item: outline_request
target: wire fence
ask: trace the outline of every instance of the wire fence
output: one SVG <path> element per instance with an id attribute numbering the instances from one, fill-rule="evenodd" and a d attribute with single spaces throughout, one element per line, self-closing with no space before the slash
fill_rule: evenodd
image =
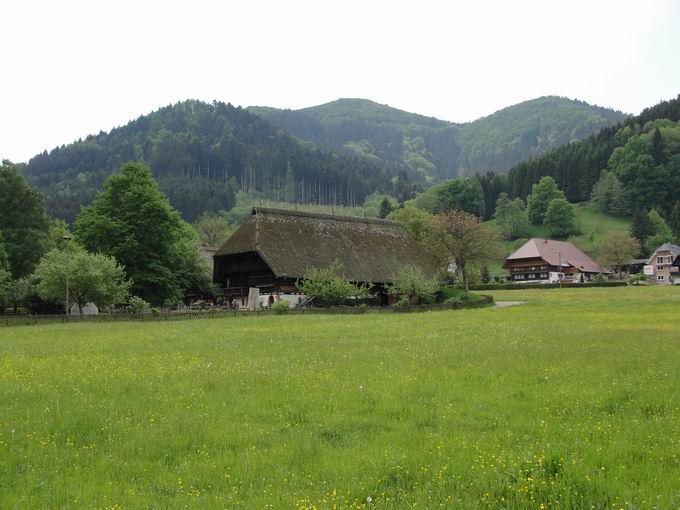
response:
<path id="1" fill-rule="evenodd" d="M 337 314 L 410 313 L 443 310 L 454 310 L 466 308 L 479 308 L 493 305 L 493 298 L 489 296 L 482 296 L 478 300 L 461 302 L 402 306 L 336 307 L 320 308 L 298 308 L 282 311 L 263 309 L 255 311 L 237 310 L 216 307 L 204 310 L 176 311 L 137 314 L 133 313 L 101 313 L 97 315 L 82 315 L 48 314 L 42 315 L 34 314 L 0 315 L 0 327 L 7 327 L 54 324 L 81 323 L 143 322 L 182 321 L 198 319 L 250 317 L 255 316 L 284 315 Z"/>

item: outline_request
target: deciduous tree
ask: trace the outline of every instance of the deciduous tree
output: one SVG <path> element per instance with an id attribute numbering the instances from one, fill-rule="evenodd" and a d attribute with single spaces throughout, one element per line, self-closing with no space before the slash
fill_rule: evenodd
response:
<path id="1" fill-rule="evenodd" d="M 628 214 L 631 210 L 628 206 L 626 194 L 623 185 L 614 172 L 604 170 L 600 178 L 593 187 L 591 194 L 591 200 L 604 212 L 620 216 Z"/>
<path id="2" fill-rule="evenodd" d="M 614 231 L 605 237 L 600 244 L 600 257 L 603 265 L 617 271 L 620 279 L 622 278 L 622 268 L 627 262 L 636 257 L 640 250 L 640 244 L 638 240 L 621 231 Z"/>
<path id="3" fill-rule="evenodd" d="M 78 306 L 81 315 L 84 306 L 91 302 L 99 307 L 103 307 L 124 302 L 127 296 L 130 283 L 125 277 L 125 273 L 122 267 L 111 257 L 100 254 L 92 254 L 82 250 L 62 250 L 54 249 L 45 255 L 37 267 L 35 274 L 39 282 L 37 288 L 39 295 L 44 299 L 60 303 L 65 301 L 67 275 L 70 300 Z"/>
<path id="4" fill-rule="evenodd" d="M 577 232 L 575 221 L 576 217 L 573 205 L 568 202 L 566 198 L 560 197 L 552 200 L 549 204 L 544 216 L 544 224 L 548 229 L 550 236 L 563 238 L 569 235 Z"/>
<path id="5" fill-rule="evenodd" d="M 418 208 L 408 205 L 394 211 L 393 216 L 394 220 L 398 222 L 415 240 L 422 243 L 426 239 L 427 226 L 432 216 L 432 215 Z"/>
<path id="6" fill-rule="evenodd" d="M 448 266 L 453 261 L 462 277 L 465 290 L 468 291 L 468 272 L 472 264 L 488 262 L 501 258 L 503 252 L 499 232 L 474 215 L 463 211 L 456 210 L 444 212 L 433 217 L 428 228 L 428 242 L 444 266 Z"/>
<path id="7" fill-rule="evenodd" d="M 649 253 L 651 253 L 662 244 L 674 241 L 673 233 L 663 218 L 656 209 L 651 209 L 648 214 L 649 221 L 653 227 L 653 234 L 645 241 L 645 247 Z"/>
<path id="8" fill-rule="evenodd" d="M 219 247 L 224 243 L 235 230 L 235 228 L 224 215 L 207 213 L 203 213 L 199 219 L 195 226 L 201 241 L 212 247 Z"/>
<path id="9" fill-rule="evenodd" d="M 124 165 L 119 173 L 111 175 L 104 184 L 104 191 L 100 193 L 91 205 L 82 211 L 76 223 L 76 237 L 87 250 L 112 256 L 123 265 L 128 278 L 132 280 L 132 293 L 154 304 L 168 304 L 178 302 L 189 287 L 210 284 L 197 251 L 197 239 L 191 227 L 180 219 L 178 212 L 173 209 L 164 195 L 160 193 L 148 167 L 143 164 L 130 162 Z"/>
<path id="10" fill-rule="evenodd" d="M 511 200 L 506 193 L 501 193 L 496 203 L 496 210 L 494 216 L 504 238 L 509 240 L 524 236 L 527 234 L 529 224 L 526 209 L 523 200 L 518 197 Z"/>
<path id="11" fill-rule="evenodd" d="M 558 188 L 557 184 L 553 178 L 549 176 L 545 176 L 537 183 L 532 186 L 532 193 L 527 197 L 528 211 L 528 216 L 530 221 L 535 224 L 539 224 L 543 223 L 545 215 L 552 200 L 559 198 L 566 199 L 563 192 Z"/>
<path id="12" fill-rule="evenodd" d="M 9 265 L 9 270 L 15 278 L 30 274 L 44 252 L 48 229 L 48 223 L 42 194 L 28 184 L 15 165 L 5 159 L 0 167 L 0 231 L 3 237 Z"/>

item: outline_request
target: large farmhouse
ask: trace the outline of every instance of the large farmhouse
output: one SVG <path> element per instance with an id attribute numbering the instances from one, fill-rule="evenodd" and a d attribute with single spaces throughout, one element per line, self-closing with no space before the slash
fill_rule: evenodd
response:
<path id="1" fill-rule="evenodd" d="M 537 238 L 532 238 L 520 248 L 509 256 L 504 263 L 504 268 L 509 269 L 511 281 L 519 283 L 555 283 L 561 281 L 568 283 L 577 283 L 590 281 L 594 275 L 611 273 L 603 268 L 571 243 Z"/>
<path id="2" fill-rule="evenodd" d="M 652 284 L 670 284 L 680 282 L 680 269 L 676 263 L 680 258 L 680 246 L 670 243 L 664 243 L 656 249 L 649 259 L 644 267 L 644 273 Z"/>
<path id="3" fill-rule="evenodd" d="M 419 267 L 428 277 L 434 277 L 438 269 L 437 264 L 398 223 L 386 220 L 336 216 L 287 210 L 254 208 L 247 220 L 214 255 L 213 278 L 219 293 L 238 306 L 245 306 L 250 288 L 257 288 L 269 303 L 284 297 L 290 301 L 302 299 L 297 293 L 296 282 L 303 277 L 308 268 L 326 268 L 337 259 L 343 265 L 345 277 L 356 283 L 372 283 L 378 291 L 383 290 L 398 270 L 407 265 Z M 387 300 L 383 291 L 382 299 Z"/>

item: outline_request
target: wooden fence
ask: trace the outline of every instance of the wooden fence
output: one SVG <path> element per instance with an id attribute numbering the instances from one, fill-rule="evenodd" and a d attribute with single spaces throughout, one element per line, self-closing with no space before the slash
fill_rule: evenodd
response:
<path id="1" fill-rule="evenodd" d="M 399 313 L 410 313 L 439 310 L 454 310 L 468 308 L 479 308 L 493 305 L 493 297 L 483 295 L 481 299 L 476 301 L 407 306 L 340 307 L 320 308 L 303 308 L 280 311 L 265 309 L 254 311 L 246 311 L 227 309 L 218 307 L 205 310 L 135 314 L 131 313 L 119 313 L 92 315 L 87 316 L 58 314 L 44 315 L 0 315 L 0 327 L 69 323 L 151 322 L 172 321 L 180 321 L 211 318 L 231 318 L 255 316 L 282 315 L 335 314 Z"/>

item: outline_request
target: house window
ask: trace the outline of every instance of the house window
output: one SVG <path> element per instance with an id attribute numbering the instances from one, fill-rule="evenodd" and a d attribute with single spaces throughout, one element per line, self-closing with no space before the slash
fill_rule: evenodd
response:
<path id="1" fill-rule="evenodd" d="M 659 264 L 663 264 L 664 262 L 664 257 L 662 256 L 658 256 L 657 259 L 657 263 Z"/>
<path id="2" fill-rule="evenodd" d="M 541 273 L 540 278 L 543 279 L 547 279 L 548 277 L 548 273 Z"/>
<path id="3" fill-rule="evenodd" d="M 521 280 L 523 276 L 524 275 L 518 274 L 517 274 L 512 277 L 516 280 Z"/>
<path id="4" fill-rule="evenodd" d="M 668 263 L 671 264 L 672 264 L 673 260 L 673 256 L 668 256 Z"/>
<path id="5" fill-rule="evenodd" d="M 663 265 L 659 265 L 658 267 L 657 265 L 657 270 L 659 271 L 663 271 L 664 267 Z"/>
<path id="6" fill-rule="evenodd" d="M 657 275 L 657 280 L 659 281 L 663 281 L 665 280 L 665 276 L 663 275 Z"/>
<path id="7" fill-rule="evenodd" d="M 535 279 L 536 277 L 536 275 L 532 273 L 528 275 L 528 278 L 531 279 Z"/>

